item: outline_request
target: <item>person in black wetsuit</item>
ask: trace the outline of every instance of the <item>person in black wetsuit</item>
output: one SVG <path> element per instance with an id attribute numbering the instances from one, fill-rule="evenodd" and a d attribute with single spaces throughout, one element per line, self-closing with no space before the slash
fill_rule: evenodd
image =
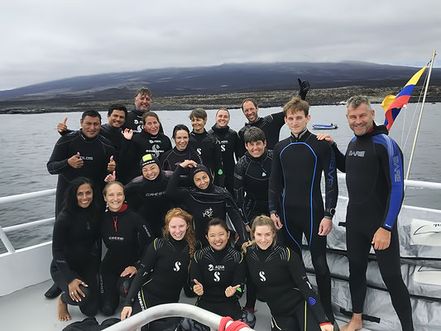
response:
<path id="1" fill-rule="evenodd" d="M 239 156 L 242 156 L 246 151 L 244 145 L 245 144 L 244 135 L 246 129 L 253 126 L 257 127 L 263 130 L 265 134 L 268 149 L 271 151 L 279 140 L 280 130 L 285 123 L 284 120 L 284 115 L 283 111 L 271 114 L 264 117 L 258 117 L 258 103 L 253 99 L 247 98 L 242 101 L 241 107 L 244 114 L 248 121 L 239 131 L 238 135 L 241 142 L 240 145 Z M 299 90 L 298 94 L 302 100 L 305 100 L 310 87 L 309 81 L 302 81 L 299 77 L 298 81 L 299 85 Z"/>
<path id="2" fill-rule="evenodd" d="M 132 179 L 140 175 L 139 167 L 138 166 L 142 156 L 148 153 L 154 154 L 159 160 L 165 152 L 172 149 L 171 141 L 166 135 L 160 132 L 160 125 L 159 116 L 155 113 L 150 111 L 143 114 L 143 119 L 144 127 L 142 132 L 134 134 L 132 130 L 126 129 L 123 132 L 124 136 L 128 141 L 128 151 L 132 166 L 129 170 L 131 180 Z"/>
<path id="3" fill-rule="evenodd" d="M 236 320 L 241 318 L 241 309 L 239 300 L 242 295 L 244 290 L 245 272 L 245 266 L 242 254 L 236 250 L 229 244 L 230 232 L 225 222 L 218 218 L 214 218 L 209 221 L 207 226 L 206 235 L 209 245 L 196 252 L 190 264 L 190 280 L 192 284 L 192 290 L 198 297 L 196 305 L 202 308 L 215 313 L 221 316 L 229 316 Z"/>
<path id="4" fill-rule="evenodd" d="M 154 237 L 162 237 L 162 228 L 164 224 L 164 218 L 168 210 L 172 208 L 172 203 L 166 194 L 166 190 L 169 179 L 172 175 L 172 171 L 162 171 L 160 167 L 160 161 L 152 154 L 147 154 L 142 157 L 140 164 L 142 175 L 135 178 L 125 186 L 125 193 L 127 201 L 131 209 L 137 212 L 144 220 L 149 227 Z"/>
<path id="5" fill-rule="evenodd" d="M 126 150 L 125 143 L 124 145 L 125 140 L 122 134 L 122 130 L 127 116 L 127 110 L 125 106 L 120 104 L 113 104 L 108 108 L 107 117 L 108 123 L 102 125 L 99 134 L 106 138 L 115 149 L 115 160 L 117 161 L 118 167 L 117 171 L 119 181 L 125 183 L 128 181 L 127 176 L 127 170 L 128 165 L 126 161 L 127 158 L 125 154 Z M 57 130 L 61 136 L 72 132 L 74 131 L 68 129 L 67 124 L 67 117 L 65 117 L 63 121 L 57 124 Z"/>
<path id="6" fill-rule="evenodd" d="M 346 173 L 346 182 L 349 198 L 346 217 L 346 240 L 350 274 L 349 279 L 353 314 L 349 324 L 345 326 L 345 330 L 350 331 L 362 329 L 362 315 L 364 302 L 366 294 L 366 271 L 370 247 L 374 248 L 381 275 L 391 297 L 392 304 L 398 316 L 404 331 L 414 331 L 409 293 L 401 276 L 399 240 L 397 225 L 397 218 L 400 211 L 404 195 L 403 155 L 396 142 L 388 136 L 388 132 L 385 126 L 377 126 L 374 121 L 375 114 L 367 97 L 361 96 L 354 96 L 347 101 L 347 117 L 349 125 L 355 135 L 349 144 L 345 156 L 339 152 L 336 144 L 332 144 L 336 153 L 338 169 Z M 331 137 L 325 135 L 326 139 L 332 141 Z"/>
<path id="7" fill-rule="evenodd" d="M 161 160 L 161 169 L 166 170 L 174 171 L 179 164 L 185 160 L 192 160 L 198 163 L 202 163 L 201 158 L 195 150 L 189 146 L 190 132 L 187 126 L 179 124 L 174 127 L 173 132 L 173 139 L 175 143 L 175 147 L 161 155 L 160 162 Z"/>
<path id="8" fill-rule="evenodd" d="M 128 205 L 124 202 L 125 198 L 123 185 L 119 182 L 115 181 L 106 185 L 103 191 L 104 198 L 107 207 L 101 225 L 101 236 L 106 247 L 107 251 L 100 265 L 100 309 L 103 314 L 107 316 L 113 315 L 118 305 L 121 291 L 117 285 L 122 283 L 126 279 L 131 279 L 136 273 L 143 251 L 153 239 L 151 235 L 150 231 L 138 214 L 128 209 Z"/>
<path id="9" fill-rule="evenodd" d="M 320 297 L 327 315 L 332 322 L 335 322 L 331 304 L 331 282 L 330 273 L 326 259 L 326 237 L 332 228 L 332 218 L 334 214 L 338 196 L 338 190 L 335 157 L 333 150 L 327 142 L 317 140 L 316 136 L 307 130 L 307 124 L 310 119 L 308 102 L 295 97 L 284 106 L 285 120 L 291 131 L 291 136 L 276 144 L 273 153 L 273 162 L 269 185 L 269 206 L 271 217 L 279 229 L 283 227 L 286 240 L 285 244 L 301 256 L 302 238 L 304 234 L 307 240 L 315 272 Z M 323 172 L 324 173 L 325 183 L 325 207 L 323 201 L 320 185 Z"/>
<path id="10" fill-rule="evenodd" d="M 140 267 L 130 287 L 126 300 L 125 305 L 121 312 L 121 319 L 123 320 L 140 311 L 159 304 L 178 302 L 181 290 L 188 279 L 188 267 L 195 250 L 195 240 L 192 228 L 192 216 L 180 208 L 174 208 L 169 211 L 165 217 L 164 238 L 158 238 L 149 246 L 142 259 Z M 150 323 L 148 330 L 152 331 L 173 330 L 180 319 L 164 319 Z M 144 282 L 145 273 L 149 273 L 148 281 Z"/>
<path id="11" fill-rule="evenodd" d="M 229 228 L 238 234 L 240 244 L 247 239 L 242 216 L 230 193 L 224 188 L 214 185 L 210 172 L 206 166 L 197 164 L 191 160 L 184 160 L 176 169 L 168 183 L 166 194 L 177 203 L 183 203 L 185 207 L 193 216 L 193 224 L 195 231 L 196 238 L 202 246 L 206 246 L 205 229 L 209 220 L 215 217 L 226 219 L 227 214 L 230 220 Z M 186 173 L 187 169 L 193 169 L 192 175 L 193 187 L 179 187 L 180 176 Z"/>
<path id="12" fill-rule="evenodd" d="M 314 331 L 318 330 L 329 331 L 334 330 L 332 324 L 327 318 L 323 310 L 319 299 L 308 280 L 303 264 L 299 256 L 288 248 L 276 244 L 276 226 L 270 218 L 262 215 L 257 217 L 253 222 L 251 232 L 253 240 L 251 246 L 247 243 L 245 259 L 249 274 L 257 289 L 257 295 L 259 299 L 267 303 L 272 315 L 272 331 L 298 331 L 305 330 Z"/>
<path id="13" fill-rule="evenodd" d="M 101 212 L 96 198 L 97 194 L 94 189 L 92 181 L 84 177 L 78 177 L 72 181 L 66 192 L 64 207 L 56 219 L 53 231 L 52 251 L 53 259 L 50 268 L 51 276 L 55 283 L 62 291 L 57 303 L 58 319 L 62 321 L 67 321 L 71 319 L 67 306 L 68 304 L 78 306 L 83 313 L 88 316 L 94 316 L 98 310 L 98 270 L 101 257 L 100 220 Z"/>
<path id="14" fill-rule="evenodd" d="M 101 117 L 99 113 L 95 111 L 85 111 L 82 115 L 80 122 L 81 129 L 67 134 L 59 138 L 47 163 L 47 168 L 50 174 L 54 174 L 58 175 L 58 179 L 56 193 L 55 216 L 58 215 L 63 206 L 64 192 L 72 180 L 81 176 L 86 177 L 92 180 L 98 191 L 102 190 L 104 183 L 104 179 L 108 173 L 114 171 L 116 167 L 116 163 L 113 157 L 115 150 L 110 144 L 108 140 L 99 135 L 101 124 Z"/>
<path id="15" fill-rule="evenodd" d="M 207 114 L 205 110 L 200 108 L 196 108 L 191 112 L 189 116 L 191 123 L 193 129 L 190 134 L 190 147 L 194 149 L 202 159 L 202 163 L 208 167 L 211 171 L 213 175 L 221 168 L 221 153 L 220 149 L 216 148 L 216 139 L 205 130 L 205 126 L 207 121 Z"/>
<path id="16" fill-rule="evenodd" d="M 264 132 L 257 127 L 250 127 L 244 132 L 245 145 L 247 152 L 239 160 L 235 167 L 234 189 L 236 202 L 241 209 L 244 216 L 248 224 L 251 224 L 253 219 L 259 215 L 265 215 L 269 216 L 268 203 L 268 187 L 272 164 L 273 155 L 271 150 L 266 150 L 266 140 Z M 246 303 L 243 310 L 243 320 L 252 321 L 256 319 L 254 315 L 256 299 L 256 290 L 251 282 L 247 279 Z"/>
<path id="17" fill-rule="evenodd" d="M 232 194 L 234 194 L 234 169 L 236 161 L 238 158 L 239 142 L 237 132 L 233 130 L 228 126 L 230 119 L 230 114 L 227 108 L 222 107 L 216 112 L 216 123 L 209 132 L 209 135 L 213 137 L 216 142 L 217 147 L 220 151 L 221 157 L 220 167 L 215 173 L 214 180 L 214 184 L 224 187 Z"/>
<path id="18" fill-rule="evenodd" d="M 134 100 L 135 109 L 129 112 L 126 119 L 124 127 L 132 130 L 138 133 L 142 132 L 144 127 L 143 115 L 150 110 L 151 105 L 152 101 L 152 92 L 147 88 L 144 87 L 137 90 Z"/>

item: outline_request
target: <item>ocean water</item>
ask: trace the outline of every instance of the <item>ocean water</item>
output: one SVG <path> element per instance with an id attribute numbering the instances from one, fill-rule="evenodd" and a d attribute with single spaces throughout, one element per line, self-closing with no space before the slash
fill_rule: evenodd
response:
<path id="1" fill-rule="evenodd" d="M 0 196 L 5 196 L 54 188 L 57 178 L 47 172 L 46 163 L 59 136 L 55 125 L 67 115 L 69 128 L 78 129 L 79 125 L 80 113 L 51 113 L 46 114 L 12 115 L 0 115 L 0 158 L 1 162 L 0 181 Z M 411 173 L 410 179 L 441 182 L 441 142 L 438 136 L 441 128 L 441 104 L 427 104 L 425 108 Z M 0 226 L 7 226 L 52 217 L 54 212 L 54 197 L 46 197 L 33 200 L 5 205 L 0 205 Z M 314 123 L 334 123 L 338 125 L 338 130 L 326 131 L 334 137 L 340 149 L 344 151 L 353 133 L 348 127 L 345 115 L 345 105 L 336 106 L 315 106 L 310 109 L 311 119 L 309 127 Z M 395 138 L 400 145 L 405 155 L 405 167 L 412 147 L 413 134 L 416 124 L 419 106 L 412 104 L 400 114 L 391 131 L 391 136 Z M 44 225 L 10 234 L 10 238 L 16 248 L 50 239 L 53 225 Z M 416 189 L 407 189 L 405 204 L 434 208 L 441 208 L 441 195 L 439 191 Z M 174 125 L 182 123 L 190 127 L 189 111 L 158 111 L 166 134 L 170 136 Z M 246 121 L 240 109 L 231 109 L 230 127 L 238 131 Z M 279 107 L 259 109 L 260 116 L 282 111 Z M 380 105 L 375 105 L 377 123 L 382 123 L 384 118 Z M 216 110 L 208 110 L 208 119 L 207 130 L 213 125 Z M 281 140 L 290 134 L 285 125 L 280 134 Z M 102 112 L 103 122 L 106 123 L 106 114 Z M 0 243 L 0 252 L 4 250 Z"/>

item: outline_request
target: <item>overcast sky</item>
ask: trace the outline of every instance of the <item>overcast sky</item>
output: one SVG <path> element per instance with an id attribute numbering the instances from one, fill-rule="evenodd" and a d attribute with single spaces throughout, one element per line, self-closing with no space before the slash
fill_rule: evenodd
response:
<path id="1" fill-rule="evenodd" d="M 0 91 L 41 82 L 75 76 L 166 67 L 212 65 L 235 62 L 265 62 L 290 61 L 333 62 L 347 60 L 355 60 L 404 65 L 421 66 L 429 60 L 433 49 L 441 50 L 441 1 L 411 0 L 343 0 L 323 1 L 307 0 L 300 1 L 290 0 L 159 0 L 1 0 L 0 7 L 1 50 L 0 55 Z"/>

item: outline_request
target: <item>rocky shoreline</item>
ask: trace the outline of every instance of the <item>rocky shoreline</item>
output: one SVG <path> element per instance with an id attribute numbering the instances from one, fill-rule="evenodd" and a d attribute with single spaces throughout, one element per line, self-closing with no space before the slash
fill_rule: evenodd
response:
<path id="1" fill-rule="evenodd" d="M 257 100 L 260 107 L 272 107 L 281 106 L 289 100 L 298 91 L 286 90 L 277 90 L 273 91 L 241 92 L 221 94 L 175 96 L 160 96 L 154 97 L 154 105 L 151 110 L 188 110 L 200 107 L 206 109 L 215 109 L 223 106 L 229 108 L 238 108 L 244 98 L 251 97 Z M 33 99 L 20 100 L 0 101 L 0 114 L 22 114 L 83 111 L 89 109 L 104 111 L 113 103 L 121 103 L 127 105 L 130 110 L 134 99 L 118 99 L 117 95 L 107 100 L 95 100 L 93 94 L 81 95 L 82 94 L 47 98 L 42 97 Z M 378 88 L 373 88 L 354 86 L 346 87 L 319 89 L 314 89 L 309 92 L 307 99 L 311 105 L 332 105 L 341 104 L 351 96 L 357 94 L 367 95 L 375 103 L 380 103 L 387 94 L 397 94 L 402 87 Z M 426 102 L 441 102 L 441 86 L 431 86 L 429 90 Z M 417 102 L 422 88 L 415 88 L 411 102 Z"/>

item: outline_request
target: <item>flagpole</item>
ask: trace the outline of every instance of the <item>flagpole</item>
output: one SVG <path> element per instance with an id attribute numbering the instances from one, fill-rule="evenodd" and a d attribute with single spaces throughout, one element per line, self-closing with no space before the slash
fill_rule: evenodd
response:
<path id="1" fill-rule="evenodd" d="M 436 51 L 434 49 L 433 51 L 432 57 L 431 59 L 428 74 L 423 97 L 422 101 L 421 108 L 417 124 L 416 131 L 414 138 L 408 165 L 406 174 L 405 179 L 408 180 L 410 175 L 411 167 L 414 155 L 414 153 L 420 128 L 420 125 L 424 108 L 425 102 L 430 80 L 432 69 L 434 61 L 436 55 Z"/>

